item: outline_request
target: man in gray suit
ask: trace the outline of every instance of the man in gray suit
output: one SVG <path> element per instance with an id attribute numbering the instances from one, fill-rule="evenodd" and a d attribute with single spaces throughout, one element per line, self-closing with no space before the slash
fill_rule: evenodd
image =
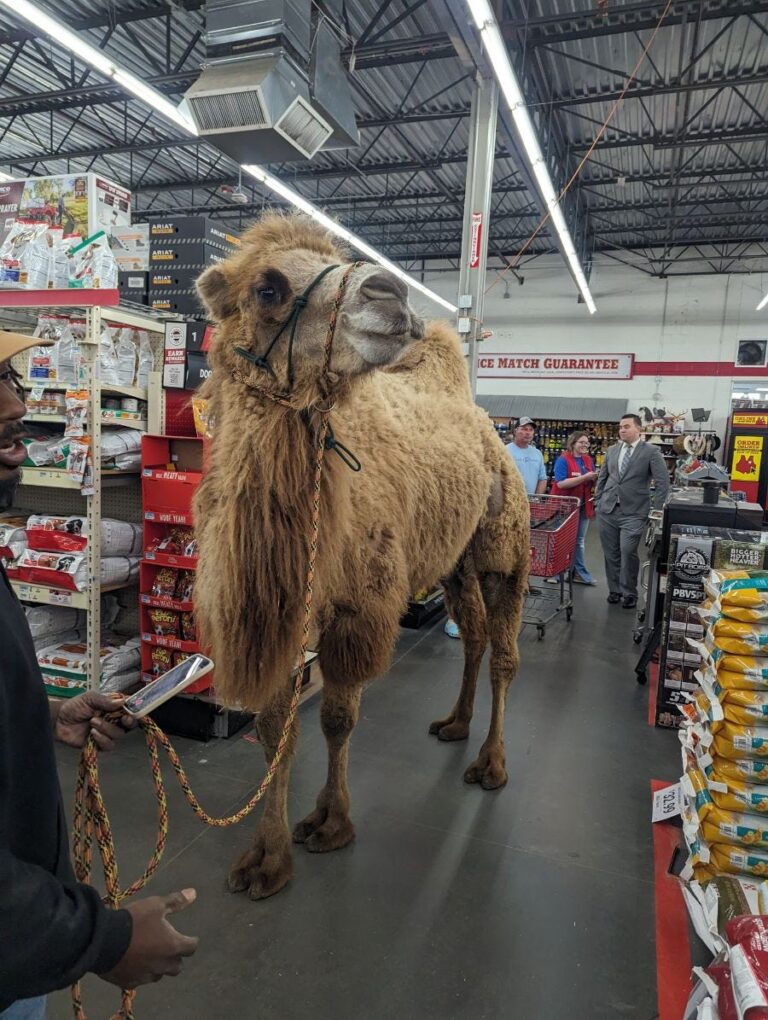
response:
<path id="1" fill-rule="evenodd" d="M 624 608 L 631 609 L 637 605 L 637 582 L 639 566 L 638 548 L 650 508 L 650 480 L 655 482 L 655 507 L 662 507 L 669 490 L 669 476 L 664 459 L 657 446 L 643 442 L 641 434 L 641 420 L 637 415 L 627 414 L 621 418 L 619 426 L 620 442 L 609 448 L 599 474 L 595 489 L 595 500 L 609 592 L 607 601 L 612 604 L 622 603 Z"/>

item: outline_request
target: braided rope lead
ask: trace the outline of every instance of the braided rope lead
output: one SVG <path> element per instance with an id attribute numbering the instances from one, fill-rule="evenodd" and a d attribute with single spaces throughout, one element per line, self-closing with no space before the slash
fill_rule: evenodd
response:
<path id="1" fill-rule="evenodd" d="M 305 608 L 300 649 L 296 662 L 295 682 L 287 716 L 275 753 L 256 792 L 242 808 L 230 816 L 214 818 L 203 809 L 192 790 L 181 762 L 167 735 L 149 717 L 139 721 L 145 733 L 158 809 L 158 826 L 155 849 L 142 875 L 125 889 L 121 890 L 112 829 L 101 791 L 98 767 L 98 750 L 93 738 L 89 738 L 82 752 L 77 780 L 73 818 L 73 854 L 76 877 L 81 882 L 89 882 L 91 878 L 94 836 L 99 849 L 105 880 L 105 902 L 113 909 L 118 909 L 121 902 L 144 888 L 159 866 L 167 843 L 168 829 L 167 797 L 160 765 L 158 743 L 162 745 L 188 802 L 197 816 L 208 826 L 224 827 L 237 824 L 250 814 L 265 795 L 282 761 L 298 708 L 302 690 L 305 659 L 309 638 L 320 521 L 321 486 L 331 407 L 319 410 L 320 422 L 316 438 L 311 527 L 305 594 Z M 331 350 L 341 304 L 348 279 L 357 263 L 347 268 L 339 284 L 326 335 L 323 374 L 329 370 Z M 110 1020 L 135 1020 L 133 1009 L 135 990 L 123 989 L 121 1007 Z M 74 1020 L 87 1020 L 79 981 L 71 989 Z"/>

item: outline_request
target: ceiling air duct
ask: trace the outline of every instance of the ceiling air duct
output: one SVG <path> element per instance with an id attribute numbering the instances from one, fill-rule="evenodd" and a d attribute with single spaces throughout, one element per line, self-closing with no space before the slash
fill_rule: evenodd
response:
<path id="1" fill-rule="evenodd" d="M 322 15 L 318 21 L 310 0 L 208 0 L 206 40 L 208 61 L 199 78 L 186 94 L 188 108 L 201 136 L 240 163 L 263 163 L 311 158 L 322 148 L 348 147 L 359 143 L 348 80 L 341 61 L 341 49 L 337 37 Z"/>

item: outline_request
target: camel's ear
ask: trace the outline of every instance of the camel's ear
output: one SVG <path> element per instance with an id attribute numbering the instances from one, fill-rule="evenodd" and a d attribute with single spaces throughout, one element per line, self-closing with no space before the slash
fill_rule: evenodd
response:
<path id="1" fill-rule="evenodd" d="M 225 273 L 219 266 L 210 266 L 197 280 L 197 291 L 212 319 L 217 322 L 222 320 L 234 312 L 235 306 L 230 293 L 229 283 Z"/>

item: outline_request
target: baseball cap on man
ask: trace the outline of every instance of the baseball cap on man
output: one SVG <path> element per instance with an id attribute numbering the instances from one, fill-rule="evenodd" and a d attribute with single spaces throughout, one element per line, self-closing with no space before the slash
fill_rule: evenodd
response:
<path id="1" fill-rule="evenodd" d="M 0 362 L 4 362 L 9 360 L 17 354 L 33 346 L 51 346 L 54 342 L 53 340 L 38 338 L 6 330 L 0 329 Z"/>
<path id="2" fill-rule="evenodd" d="M 533 419 L 527 416 L 522 416 L 518 421 L 516 427 L 520 427 L 530 425 L 535 428 L 536 424 Z"/>

